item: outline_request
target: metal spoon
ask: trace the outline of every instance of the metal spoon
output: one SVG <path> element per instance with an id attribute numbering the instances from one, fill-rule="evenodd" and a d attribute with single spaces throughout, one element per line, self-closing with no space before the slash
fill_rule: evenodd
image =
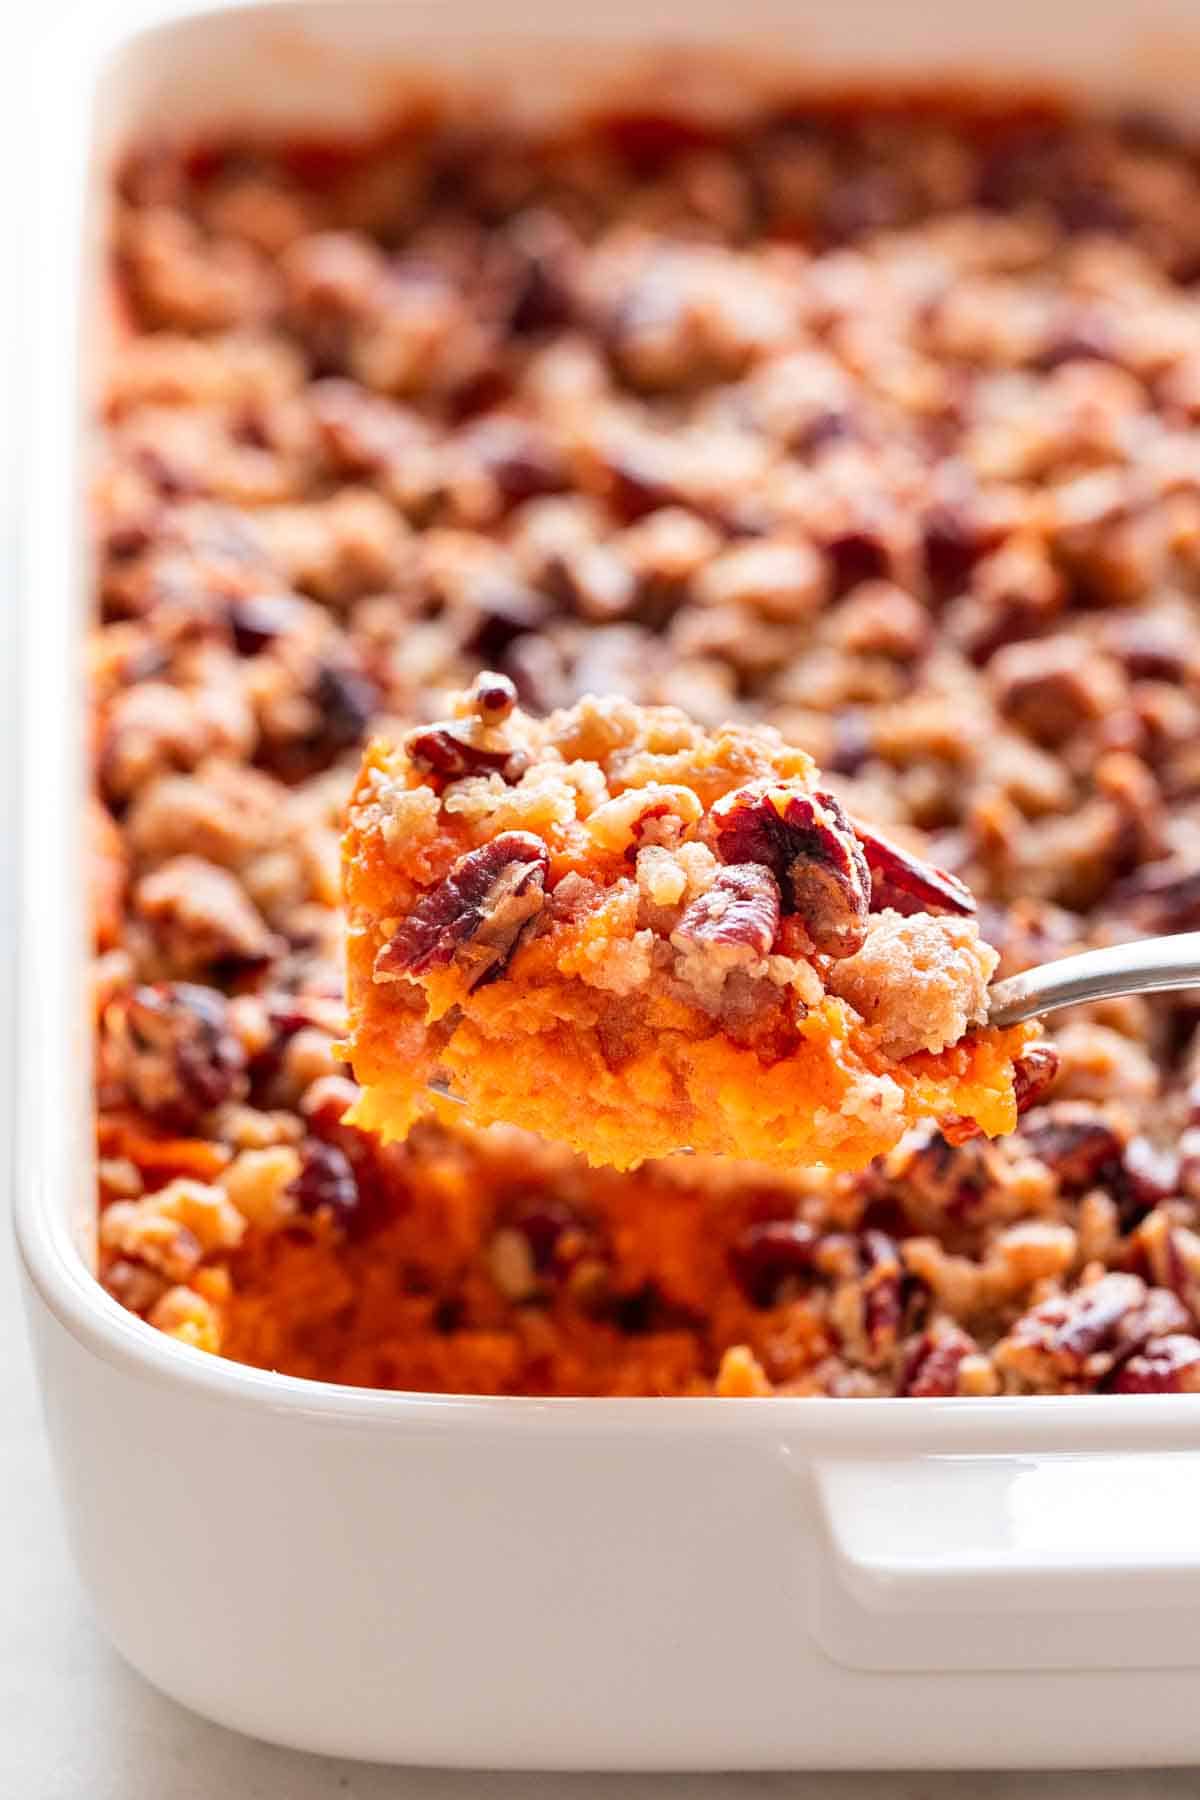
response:
<path id="1" fill-rule="evenodd" d="M 1082 953 L 1021 972 L 994 985 L 990 990 L 989 1023 L 1003 1028 L 1069 1006 L 1105 998 L 1149 992 L 1200 987 L 1200 931 L 1128 942 Z"/>

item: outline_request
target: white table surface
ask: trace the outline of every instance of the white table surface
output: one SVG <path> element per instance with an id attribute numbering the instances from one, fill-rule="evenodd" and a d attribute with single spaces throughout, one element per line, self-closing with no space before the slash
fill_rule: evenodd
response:
<path id="1" fill-rule="evenodd" d="M 67 1556 L 28 1357 L 7 1221 L 0 1221 L 0 1800 L 363 1800 L 514 1800 L 749 1800 L 758 1796 L 789 1800 L 996 1800 L 1198 1800 L 1200 1770 L 1039 1775 L 756 1775 L 644 1777 L 490 1775 L 396 1769 L 329 1761 L 260 1744 L 207 1724 L 151 1689 L 110 1650 L 90 1617 Z M 38 0 L 35 8 L 6 9 L 6 57 L 0 61 L 0 131 L 20 113 L 10 102 L 24 87 L 24 55 L 32 28 L 60 23 L 70 10 L 68 0 Z M 11 808 L 0 780 L 0 944 L 10 943 Z M 0 514 L 0 590 L 12 593 L 14 511 Z M 6 256 L 0 288 L 0 344 L 14 342 L 13 321 L 3 316 L 19 261 Z M 9 1084 L 10 1031 L 0 1031 L 0 1130 Z M 14 438 L 7 432 L 0 469 L 0 496 L 11 494 Z M 11 667 L 6 644 L 12 607 L 0 605 L 0 672 Z M 8 966 L 0 956 L 0 1020 L 10 1021 Z M 0 431 L 11 414 L 3 392 L 12 357 L 0 355 Z M 8 739 L 9 696 L 0 686 L 0 743 Z M 20 157 L 5 157 L 0 166 L 20 170 Z"/>

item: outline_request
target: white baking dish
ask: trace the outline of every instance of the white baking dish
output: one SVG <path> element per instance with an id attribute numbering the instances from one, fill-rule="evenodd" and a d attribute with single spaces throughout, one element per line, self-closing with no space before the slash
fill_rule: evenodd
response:
<path id="1" fill-rule="evenodd" d="M 223 1723 L 297 1746 L 364 1757 L 449 1764 L 579 1767 L 1074 1765 L 1200 1760 L 1200 1397 L 905 1402 L 466 1399 L 351 1390 L 256 1372 L 184 1348 L 124 1311 L 94 1283 L 80 867 L 82 768 L 77 646 L 87 607 L 79 493 L 91 340 L 103 312 L 93 256 L 112 146 L 157 128 L 260 120 L 281 126 L 364 125 L 418 75 L 466 93 L 483 78 L 497 105 L 564 107 L 628 74 L 632 46 L 649 92 L 718 104 L 772 80 L 965 76 L 1061 81 L 1176 101 L 1200 94 L 1200 18 L 1191 0 L 1012 0 L 1002 9 L 872 0 L 692 0 L 664 60 L 651 9 L 629 0 L 566 17 L 559 0 L 526 0 L 499 19 L 484 0 L 271 7 L 187 16 L 53 62 L 37 109 L 46 123 L 31 244 L 36 244 L 25 605 L 18 1230 L 53 1447 L 76 1557 L 103 1624 L 123 1654 L 163 1690 Z"/>

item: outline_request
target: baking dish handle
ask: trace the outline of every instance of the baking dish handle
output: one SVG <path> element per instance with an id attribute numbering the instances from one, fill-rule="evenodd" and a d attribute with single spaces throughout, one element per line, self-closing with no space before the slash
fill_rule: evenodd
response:
<path id="1" fill-rule="evenodd" d="M 930 1455 L 820 1460 L 812 1471 L 823 1529 L 822 1563 L 815 1586 L 815 1635 L 829 1657 L 848 1666 L 878 1670 L 1088 1669 L 1200 1666 L 1200 1454 L 1147 1450 L 1135 1453 Z"/>

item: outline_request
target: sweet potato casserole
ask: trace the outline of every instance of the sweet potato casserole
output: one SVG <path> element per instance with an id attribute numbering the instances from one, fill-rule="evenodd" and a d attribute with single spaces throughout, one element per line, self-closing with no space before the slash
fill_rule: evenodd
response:
<path id="1" fill-rule="evenodd" d="M 497 765 L 438 767 L 447 745 L 537 757 L 577 736 L 581 763 L 600 768 L 619 741 L 678 756 L 679 708 L 742 772 L 702 797 L 706 812 L 822 766 L 821 830 L 870 819 L 898 868 L 935 868 L 980 896 L 980 933 L 935 907 L 953 990 L 873 1021 L 889 1055 L 935 1059 L 977 1018 L 994 944 L 1002 973 L 1116 937 L 1200 925 L 1200 150 L 1161 119 L 865 101 L 763 117 L 721 134 L 654 117 L 607 118 L 551 143 L 422 122 L 361 148 L 299 142 L 144 147 L 122 167 L 114 200 L 113 327 L 94 500 L 99 599 L 90 650 L 95 784 L 91 812 L 102 1280 L 116 1299 L 183 1341 L 265 1368 L 366 1386 L 497 1393 L 926 1395 L 1200 1389 L 1200 1016 L 1191 997 L 1113 1002 L 1065 1016 L 1018 1077 L 1019 1129 L 991 1142 L 962 1117 L 912 1126 L 863 1172 L 690 1156 L 601 1169 L 508 1126 L 474 1131 L 439 1113 L 390 1145 L 345 1117 L 362 1100 L 345 1063 L 339 837 L 366 740 L 427 745 L 422 771 L 454 776 L 497 837 L 524 831 Z M 698 995 L 803 979 L 774 927 L 749 974 L 744 945 L 713 961 L 713 925 L 764 894 L 714 890 L 716 864 L 759 865 L 759 856 L 699 856 L 656 828 L 620 888 L 632 925 L 666 945 Z M 918 984 L 927 952 L 886 897 L 809 1016 L 879 993 L 880 970 L 906 955 Z M 592 1071 L 578 1082 L 581 1114 L 628 1057 L 618 1001 L 646 985 L 605 924 Z M 587 801 L 621 855 L 639 830 L 618 782 Z M 514 934 L 542 865 L 511 855 Z M 468 983 L 496 1031 L 505 982 Z M 404 856 L 421 856 L 419 801 L 403 819 Z M 385 826 L 360 794 L 352 844 Z"/>

